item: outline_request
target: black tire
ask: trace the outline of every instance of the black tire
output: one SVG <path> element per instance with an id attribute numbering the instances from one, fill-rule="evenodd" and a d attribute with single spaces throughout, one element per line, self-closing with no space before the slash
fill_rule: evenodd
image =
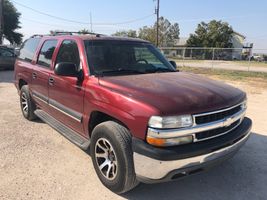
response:
<path id="1" fill-rule="evenodd" d="M 36 109 L 36 107 L 30 95 L 28 85 L 23 85 L 20 92 L 20 100 L 21 110 L 23 115 L 27 120 L 32 121 L 35 119 L 36 119 L 36 114 L 35 116 L 34 112 Z M 25 105 L 27 105 L 27 109 L 25 109 Z"/>
<path id="2" fill-rule="evenodd" d="M 118 194 L 124 193 L 132 189 L 138 185 L 134 169 L 133 156 L 131 141 L 131 135 L 129 131 L 124 127 L 117 123 L 112 121 L 108 121 L 100 124 L 94 128 L 91 139 L 90 149 L 90 153 L 95 170 L 102 184 L 112 191 Z M 101 142 L 103 141 L 109 145 L 115 153 L 111 155 L 113 159 L 117 166 L 109 170 L 111 171 L 115 168 L 116 175 L 112 176 L 112 173 L 107 175 L 108 177 L 105 176 L 105 172 L 101 171 L 99 164 L 103 162 L 107 161 L 107 158 L 97 158 L 96 153 L 103 148 L 99 148 L 99 145 L 102 146 Z M 108 169 L 109 165 L 106 165 Z M 103 170 L 106 168 L 104 166 Z M 111 178 L 112 180 L 108 179 Z"/>

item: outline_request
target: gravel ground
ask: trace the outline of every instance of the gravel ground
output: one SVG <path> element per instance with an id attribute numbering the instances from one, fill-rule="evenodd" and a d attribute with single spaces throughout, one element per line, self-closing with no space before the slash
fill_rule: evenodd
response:
<path id="1" fill-rule="evenodd" d="M 248 116 L 252 118 L 254 123 L 252 135 L 244 147 L 238 153 L 234 158 L 211 170 L 203 173 L 173 182 L 150 185 L 140 184 L 137 188 L 130 192 L 120 196 L 113 193 L 106 189 L 99 181 L 94 171 L 90 156 L 85 153 L 47 125 L 41 121 L 31 122 L 27 121 L 22 117 L 19 106 L 19 99 L 12 81 L 12 72 L 6 72 L 0 71 L 0 199 L 7 199 L 11 200 L 16 199 L 77 199 L 81 200 L 86 199 L 201 199 L 236 199 L 267 199 L 267 152 L 267 130 L 266 126 L 267 114 L 267 88 L 263 88 L 247 85 L 241 82 L 230 82 L 236 86 L 247 91 L 249 100 Z"/>

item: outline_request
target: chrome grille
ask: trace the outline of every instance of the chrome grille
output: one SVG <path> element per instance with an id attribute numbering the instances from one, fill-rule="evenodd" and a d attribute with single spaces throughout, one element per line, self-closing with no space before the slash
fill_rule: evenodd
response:
<path id="1" fill-rule="evenodd" d="M 198 124 L 203 124 L 212 122 L 220 120 L 231 116 L 237 113 L 242 109 L 240 104 L 237 106 L 232 108 L 228 110 L 225 110 L 212 113 L 209 114 L 209 113 L 202 115 L 196 115 L 195 118 L 195 123 Z"/>
<path id="2" fill-rule="evenodd" d="M 238 105 L 228 108 L 211 112 L 193 115 L 194 121 L 195 126 L 208 126 L 214 123 L 221 121 L 223 122 L 223 126 L 208 130 L 195 133 L 195 137 L 194 137 L 196 142 L 205 140 L 220 136 L 226 134 L 234 129 L 239 126 L 239 125 L 242 121 L 243 118 L 238 119 L 233 121 L 232 118 L 234 116 L 244 112 L 246 108 L 242 107 L 242 104 L 238 104 Z"/>
<path id="3" fill-rule="evenodd" d="M 222 127 L 215 129 L 210 130 L 198 133 L 195 134 L 196 139 L 199 140 L 212 139 L 210 138 L 221 136 L 219 135 L 225 134 L 236 128 L 240 123 L 240 120 L 238 120 L 236 121 L 229 126 L 227 127 Z"/>

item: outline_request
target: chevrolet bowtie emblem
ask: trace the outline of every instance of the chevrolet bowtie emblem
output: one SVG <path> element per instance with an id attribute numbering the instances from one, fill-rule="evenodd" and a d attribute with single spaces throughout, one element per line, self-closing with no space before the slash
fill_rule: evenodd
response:
<path id="1" fill-rule="evenodd" d="M 223 121 L 224 126 L 228 127 L 229 126 L 234 122 L 234 118 L 226 118 L 224 122 Z"/>

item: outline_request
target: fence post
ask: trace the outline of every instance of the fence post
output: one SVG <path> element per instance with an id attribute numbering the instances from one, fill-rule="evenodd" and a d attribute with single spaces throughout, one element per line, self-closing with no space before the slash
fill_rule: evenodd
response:
<path id="1" fill-rule="evenodd" d="M 212 69 L 214 69 L 214 62 L 215 52 L 215 48 L 213 48 L 212 51 Z"/>
<path id="2" fill-rule="evenodd" d="M 249 56 L 248 71 L 249 73 L 250 70 L 251 58 L 251 56 Z"/>
<path id="3" fill-rule="evenodd" d="M 185 60 L 185 56 L 186 46 L 183 51 L 183 67 L 185 67 L 185 63 L 184 65 Z"/>

